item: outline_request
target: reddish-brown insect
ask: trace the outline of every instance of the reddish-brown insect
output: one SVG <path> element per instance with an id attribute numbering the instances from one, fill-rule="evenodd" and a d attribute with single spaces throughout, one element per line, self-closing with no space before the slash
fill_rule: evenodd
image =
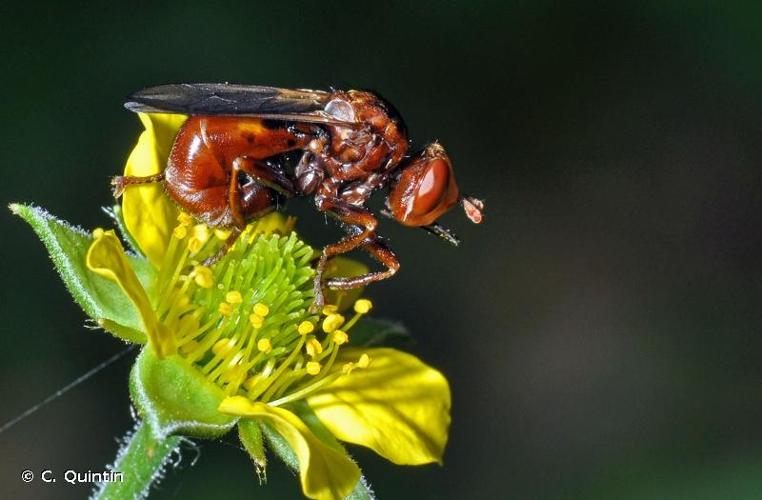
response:
<path id="1" fill-rule="evenodd" d="M 212 227 L 230 227 L 234 230 L 224 249 L 232 245 L 247 223 L 280 206 L 282 197 L 313 196 L 316 208 L 337 218 L 347 234 L 343 239 L 324 248 L 316 268 L 314 308 L 323 305 L 322 286 L 337 289 L 355 288 L 392 276 L 400 267 L 396 256 L 376 232 L 378 220 L 364 204 L 375 190 L 387 188 L 386 210 L 381 213 L 404 225 L 425 228 L 456 246 L 459 241 L 435 221 L 459 202 L 473 223 L 481 223 L 483 202 L 460 194 L 450 160 L 441 144 L 433 143 L 420 152 L 408 156 L 408 139 L 402 119 L 390 105 L 372 93 L 352 90 L 332 92 L 223 84 L 178 84 L 147 88 L 131 95 L 125 106 L 134 112 L 159 112 L 191 115 L 178 132 L 164 173 L 148 177 L 116 177 L 113 182 L 117 197 L 128 185 L 163 181 L 168 196 L 185 211 Z M 328 258 L 362 248 L 384 266 L 385 270 L 354 277 L 323 280 L 322 275 Z M 301 150 L 301 157 L 291 170 L 286 166 L 286 154 Z"/>

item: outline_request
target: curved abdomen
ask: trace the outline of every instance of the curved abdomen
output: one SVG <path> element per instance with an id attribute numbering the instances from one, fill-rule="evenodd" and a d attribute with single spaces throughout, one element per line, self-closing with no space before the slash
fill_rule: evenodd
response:
<path id="1" fill-rule="evenodd" d="M 244 157 L 263 160 L 272 156 L 305 146 L 309 138 L 289 132 L 285 127 L 272 126 L 260 119 L 236 117 L 192 116 L 182 126 L 175 139 L 165 172 L 165 189 L 168 195 L 184 210 L 208 225 L 215 227 L 224 227 L 233 225 L 233 218 L 229 207 L 232 165 L 235 158 Z M 275 200 L 268 189 L 262 188 L 261 196 L 245 197 L 249 206 L 241 206 L 242 216 L 252 216 L 261 212 L 268 200 Z"/>

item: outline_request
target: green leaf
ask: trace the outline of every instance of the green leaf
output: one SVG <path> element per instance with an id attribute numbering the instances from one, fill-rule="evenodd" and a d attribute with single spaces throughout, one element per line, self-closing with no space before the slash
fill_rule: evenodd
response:
<path id="1" fill-rule="evenodd" d="M 89 317 L 116 336 L 132 342 L 145 343 L 146 338 L 142 330 L 143 326 L 137 311 L 118 285 L 89 271 L 85 263 L 85 257 L 92 240 L 91 234 L 56 218 L 41 208 L 29 205 L 10 204 L 11 211 L 29 223 L 48 251 L 55 267 L 75 301 Z M 128 255 L 132 266 L 144 287 L 152 280 L 154 271 L 148 262 L 133 255 Z"/>
<path id="2" fill-rule="evenodd" d="M 150 346 L 145 346 L 139 355 L 130 375 L 130 391 L 132 399 L 140 414 L 151 427 L 156 437 L 162 439 L 171 434 L 178 434 L 211 439 L 219 437 L 231 430 L 238 420 L 236 417 L 223 414 L 218 411 L 219 404 L 227 396 L 218 386 L 206 379 L 200 371 L 182 358 L 176 355 L 161 359 L 156 356 Z"/>
<path id="3" fill-rule="evenodd" d="M 238 430 L 240 439 L 246 450 L 249 454 L 254 464 L 260 483 L 261 484 L 266 483 L 266 459 L 263 441 L 263 435 L 259 423 L 254 419 L 243 419 L 239 421 Z"/>
<path id="4" fill-rule="evenodd" d="M 367 317 L 362 317 L 351 329 L 349 333 L 350 340 L 349 344 L 353 346 L 364 347 L 387 345 L 391 343 L 398 344 L 412 344 L 413 342 L 409 331 L 400 323 L 390 320 Z"/>

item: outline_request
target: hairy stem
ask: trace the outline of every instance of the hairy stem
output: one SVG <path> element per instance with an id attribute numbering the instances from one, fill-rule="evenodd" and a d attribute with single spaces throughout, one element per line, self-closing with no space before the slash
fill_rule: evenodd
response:
<path id="1" fill-rule="evenodd" d="M 114 464 L 110 469 L 114 473 L 123 473 L 121 480 L 113 473 L 111 479 L 99 484 L 92 496 L 93 499 L 102 500 L 141 499 L 147 497 L 149 491 L 152 484 L 163 477 L 163 468 L 173 451 L 177 449 L 182 438 L 178 436 L 170 436 L 163 440 L 155 438 L 148 424 L 140 422 L 133 433 L 127 436 Z"/>

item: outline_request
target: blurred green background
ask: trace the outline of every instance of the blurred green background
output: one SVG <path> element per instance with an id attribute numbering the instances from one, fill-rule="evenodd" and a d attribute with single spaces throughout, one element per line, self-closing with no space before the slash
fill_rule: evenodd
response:
<path id="1" fill-rule="evenodd" d="M 111 203 L 108 179 L 120 169 L 141 128 L 135 116 L 121 108 L 124 95 L 143 86 L 165 82 L 222 81 L 314 88 L 368 88 L 378 90 L 401 110 L 417 145 L 439 138 L 453 158 L 461 188 L 487 200 L 484 224 L 472 227 L 459 212 L 444 218 L 465 241 L 455 250 L 420 232 L 385 223 L 382 228 L 403 261 L 400 274 L 368 290 L 379 314 L 405 322 L 418 340 L 414 352 L 449 375 L 454 397 L 453 424 L 444 467 L 398 468 L 362 449 L 351 448 L 380 498 L 499 498 L 578 499 L 613 498 L 762 498 L 762 279 L 760 164 L 762 157 L 762 9 L 758 2 L 557 2 L 553 1 L 349 2 L 210 2 L 189 0 L 124 4 L 5 2 L 0 6 L 1 202 L 35 201 L 60 217 L 88 228 L 109 223 L 99 207 Z M 5 211 L 2 221 L 0 422 L 5 422 L 124 347 L 106 334 L 83 329 L 84 315 L 72 302 L 29 227 Z M 20 482 L 22 469 L 97 470 L 113 460 L 119 438 L 132 426 L 126 380 L 130 362 L 126 358 L 0 435 L 0 496 L 4 498 L 83 498 L 89 488 Z M 273 460 L 268 487 L 259 488 L 251 463 L 230 439 L 184 447 L 182 463 L 153 491 L 152 498 L 290 498 L 299 496 L 298 480 Z M 301 231 L 313 242 L 322 244 L 340 233 L 297 202 Z"/>

